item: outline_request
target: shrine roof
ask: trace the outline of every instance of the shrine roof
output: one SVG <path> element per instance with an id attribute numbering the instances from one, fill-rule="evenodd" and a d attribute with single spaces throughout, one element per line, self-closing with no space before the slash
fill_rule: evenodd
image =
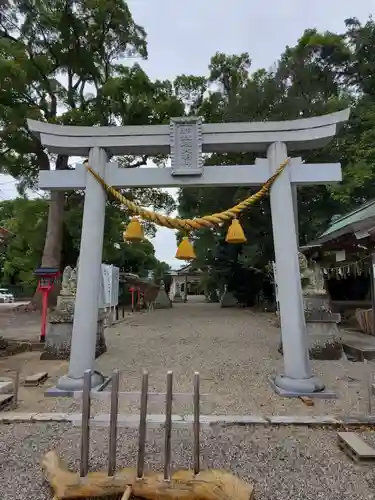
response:
<path id="1" fill-rule="evenodd" d="M 315 244 L 324 243 L 344 235 L 359 231 L 364 231 L 369 230 L 375 227 L 375 200 L 371 200 L 352 211 L 334 220 L 330 225 L 313 243 Z"/>
<path id="2" fill-rule="evenodd" d="M 176 270 L 173 270 L 169 273 L 173 276 L 179 276 L 184 275 L 197 276 L 202 274 L 202 269 L 194 268 L 191 264 L 187 264 Z"/>

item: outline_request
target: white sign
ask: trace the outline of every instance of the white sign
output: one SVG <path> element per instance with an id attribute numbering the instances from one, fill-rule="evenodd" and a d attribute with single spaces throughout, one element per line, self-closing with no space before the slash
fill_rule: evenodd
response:
<path id="1" fill-rule="evenodd" d="M 99 300 L 99 308 L 104 308 L 118 306 L 119 285 L 119 268 L 112 265 L 102 264 L 102 276 L 100 293 Z"/>
<path id="2" fill-rule="evenodd" d="M 186 117 L 184 118 L 172 118 L 170 124 L 170 137 L 171 159 L 171 174 L 175 176 L 182 175 L 202 175 L 203 171 L 202 156 L 202 119 L 197 117 Z"/>
<path id="3" fill-rule="evenodd" d="M 114 306 L 113 307 L 118 305 L 119 297 L 119 273 L 120 271 L 118 267 L 112 266 L 112 277 L 111 298 L 111 306 Z"/>
<path id="4" fill-rule="evenodd" d="M 346 260 L 346 254 L 345 250 L 341 250 L 336 252 L 336 262 L 341 262 Z"/>

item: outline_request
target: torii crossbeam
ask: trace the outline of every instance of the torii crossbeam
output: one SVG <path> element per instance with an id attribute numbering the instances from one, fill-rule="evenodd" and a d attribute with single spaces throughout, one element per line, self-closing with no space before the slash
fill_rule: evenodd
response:
<path id="1" fill-rule="evenodd" d="M 50 152 L 59 154 L 89 156 L 89 165 L 110 185 L 121 188 L 144 187 L 250 186 L 263 184 L 292 151 L 304 151 L 325 146 L 336 134 L 339 126 L 348 120 L 349 109 L 328 115 L 282 122 L 266 122 L 203 124 L 200 118 L 193 117 L 172 119 L 170 125 L 114 127 L 89 127 L 52 125 L 29 120 L 28 124 L 31 131 L 40 137 L 42 143 Z M 293 197 L 293 186 L 320 184 L 341 181 L 341 164 L 304 164 L 300 158 L 293 158 L 272 186 L 270 197 L 284 359 L 284 373 L 276 377 L 274 381 L 277 392 L 296 396 L 312 394 L 324 390 L 324 384 L 312 374 L 309 356 L 300 277 Z M 103 241 L 106 195 L 99 183 L 80 165 L 75 170 L 39 172 L 39 188 L 49 190 L 85 189 L 85 198 L 80 253 L 80 261 L 72 339 L 69 373 L 58 381 L 57 388 L 68 392 L 82 390 L 85 369 L 94 370 L 95 358 L 96 326 L 98 315 L 98 297 Z M 108 162 L 108 155 L 171 154 L 172 166 L 168 168 L 122 169 L 114 162 Z M 202 152 L 248 152 L 266 153 L 267 158 L 258 158 L 254 165 L 222 166 L 203 166 Z M 102 383 L 102 376 L 94 371 L 92 387 Z"/>

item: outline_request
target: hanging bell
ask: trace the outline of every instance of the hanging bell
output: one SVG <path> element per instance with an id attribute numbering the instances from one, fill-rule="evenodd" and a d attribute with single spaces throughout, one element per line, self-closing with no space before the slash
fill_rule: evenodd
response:
<path id="1" fill-rule="evenodd" d="M 133 218 L 128 225 L 126 229 L 123 234 L 123 237 L 124 241 L 140 241 L 144 239 L 144 235 L 142 226 L 138 220 L 139 219 Z"/>
<path id="2" fill-rule="evenodd" d="M 236 219 L 233 219 L 230 226 L 229 225 L 228 231 L 226 237 L 226 242 L 232 244 L 242 244 L 247 242 L 243 229 L 238 219 L 234 218 Z"/>
<path id="3" fill-rule="evenodd" d="M 175 257 L 176 259 L 188 261 L 195 260 L 196 256 L 193 246 L 190 241 L 188 237 L 183 237 L 183 238 L 178 247 L 177 250 Z"/>

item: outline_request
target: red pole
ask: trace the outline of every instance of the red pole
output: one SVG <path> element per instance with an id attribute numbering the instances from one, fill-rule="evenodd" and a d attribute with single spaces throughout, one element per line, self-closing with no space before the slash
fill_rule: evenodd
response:
<path id="1" fill-rule="evenodd" d="M 46 290 L 42 290 L 42 312 L 41 325 L 41 329 L 40 342 L 44 343 L 45 342 L 46 330 L 47 317 L 48 305 L 48 291 Z"/>
<path id="2" fill-rule="evenodd" d="M 138 287 L 137 290 L 138 293 L 136 294 L 138 295 L 137 300 L 137 305 L 139 309 L 140 305 L 140 287 Z"/>

